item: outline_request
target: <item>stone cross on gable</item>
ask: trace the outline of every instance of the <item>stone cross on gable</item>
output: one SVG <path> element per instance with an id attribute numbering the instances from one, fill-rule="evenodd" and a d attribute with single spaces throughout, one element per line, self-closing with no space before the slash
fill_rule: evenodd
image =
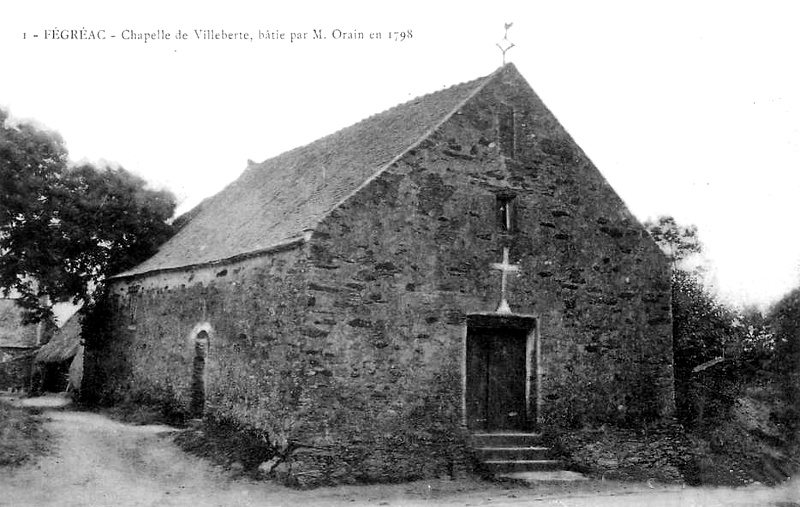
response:
<path id="1" fill-rule="evenodd" d="M 509 248 L 504 246 L 503 253 L 503 261 L 500 263 L 492 263 L 490 267 L 501 271 L 501 301 L 495 313 L 504 314 L 508 314 L 512 313 L 509 305 L 506 299 L 507 274 L 513 272 L 519 272 L 519 266 L 510 264 L 509 261 Z"/>

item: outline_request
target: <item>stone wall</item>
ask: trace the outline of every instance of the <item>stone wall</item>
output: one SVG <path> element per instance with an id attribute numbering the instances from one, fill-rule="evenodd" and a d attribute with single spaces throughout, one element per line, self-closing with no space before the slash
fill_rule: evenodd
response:
<path id="1" fill-rule="evenodd" d="M 10 348 L 0 347 L 0 390 L 26 390 L 30 388 L 32 366 L 34 354 L 36 349 L 18 348 Z"/>
<path id="2" fill-rule="evenodd" d="M 84 388 L 104 403 L 134 400 L 163 403 L 178 412 L 188 413 L 194 354 L 193 335 L 201 328 L 210 334 L 206 371 L 206 413 L 211 416 L 234 421 L 260 431 L 276 445 L 283 446 L 297 428 L 305 406 L 304 387 L 308 379 L 310 355 L 305 353 L 307 338 L 302 327 L 306 302 L 303 274 L 305 264 L 296 248 L 232 264 L 174 273 L 162 273 L 150 278 L 118 280 L 111 288 L 112 326 L 110 339 L 85 351 Z"/>

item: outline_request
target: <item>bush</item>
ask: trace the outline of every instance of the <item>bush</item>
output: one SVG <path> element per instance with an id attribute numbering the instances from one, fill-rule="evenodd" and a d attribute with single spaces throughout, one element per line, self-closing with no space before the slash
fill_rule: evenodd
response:
<path id="1" fill-rule="evenodd" d="M 202 427 L 183 432 L 177 436 L 175 441 L 183 450 L 228 467 L 240 465 L 243 472 L 257 477 L 259 465 L 276 456 L 276 449 L 269 443 L 269 439 L 263 433 L 240 425 L 230 420 L 208 417 L 202 421 Z"/>

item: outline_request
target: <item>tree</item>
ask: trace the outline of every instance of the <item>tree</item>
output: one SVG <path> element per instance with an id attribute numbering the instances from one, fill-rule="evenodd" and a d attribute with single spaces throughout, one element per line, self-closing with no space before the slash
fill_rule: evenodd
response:
<path id="1" fill-rule="evenodd" d="M 800 443 L 800 288 L 795 288 L 774 305 L 768 316 L 768 320 L 773 330 L 775 338 L 775 349 L 772 368 L 784 404 L 782 412 L 778 418 L 787 427 L 791 440 L 795 443 Z"/>
<path id="2" fill-rule="evenodd" d="M 737 313 L 718 300 L 703 284 L 699 269 L 685 269 L 681 267 L 689 256 L 702 253 L 702 245 L 699 239 L 696 226 L 681 226 L 671 217 L 661 216 L 655 222 L 647 221 L 645 225 L 652 237 L 672 262 L 673 353 L 676 395 L 676 407 L 679 419 L 683 422 L 691 425 L 702 420 L 702 407 L 707 401 L 701 385 L 694 381 L 693 376 L 695 369 L 710 361 L 724 356 L 726 345 L 736 334 Z"/>
<path id="3" fill-rule="evenodd" d="M 754 367 L 764 368 L 766 364 L 772 360 L 775 353 L 776 345 L 775 336 L 768 318 L 757 306 L 746 306 L 738 313 L 737 330 L 738 349 L 743 359 L 752 363 Z"/>
<path id="4" fill-rule="evenodd" d="M 702 284 L 701 273 L 698 269 L 688 269 L 681 267 L 684 261 L 693 255 L 702 253 L 702 245 L 699 239 L 697 227 L 693 225 L 685 226 L 678 224 L 671 216 L 661 216 L 655 221 L 648 220 L 644 224 L 651 236 L 673 264 L 672 278 L 673 314 L 673 336 L 676 368 L 692 368 L 708 360 L 722 355 L 725 343 L 733 333 L 737 313 L 723 304 Z"/>
<path id="5" fill-rule="evenodd" d="M 47 296 L 53 303 L 64 301 L 86 301 L 93 289 L 109 276 L 129 268 L 153 254 L 158 245 L 171 235 L 172 228 L 167 222 L 175 210 L 175 197 L 167 191 L 148 189 L 145 181 L 122 168 L 97 168 L 86 164 L 69 168 L 66 148 L 60 136 L 26 123 L 11 126 L 7 112 L 0 109 L 0 246 L 0 285 L 7 294 L 12 289 L 20 295 L 20 301 L 30 321 L 37 321 L 50 317 L 50 307 L 41 303 L 42 296 Z"/>
<path id="6" fill-rule="evenodd" d="M 668 257 L 672 263 L 673 269 L 677 269 L 679 263 L 694 254 L 698 254 L 703 250 L 699 240 L 697 227 L 694 225 L 684 226 L 678 225 L 673 217 L 669 216 L 661 216 L 654 222 L 649 220 L 644 223 L 645 227 L 662 250 Z"/>
<path id="7" fill-rule="evenodd" d="M 776 355 L 780 357 L 780 367 L 787 371 L 800 371 L 800 288 L 795 288 L 786 295 L 771 308 L 768 319 L 774 330 Z"/>
<path id="8" fill-rule="evenodd" d="M 726 344 L 735 334 L 736 312 L 722 304 L 703 286 L 701 281 L 693 273 L 677 269 L 673 274 L 672 282 L 673 302 L 673 339 L 675 370 L 689 371 L 707 361 L 723 356 Z"/>
<path id="9" fill-rule="evenodd" d="M 97 169 L 87 164 L 67 170 L 64 175 L 64 194 L 60 208 L 61 234 L 68 241 L 69 247 L 66 258 L 70 259 L 70 272 L 77 274 L 89 274 L 94 281 L 116 274 L 137 264 L 156 252 L 156 248 L 172 234 L 172 227 L 166 223 L 175 211 L 175 198 L 169 191 L 148 189 L 144 180 L 121 168 L 109 168 Z"/>

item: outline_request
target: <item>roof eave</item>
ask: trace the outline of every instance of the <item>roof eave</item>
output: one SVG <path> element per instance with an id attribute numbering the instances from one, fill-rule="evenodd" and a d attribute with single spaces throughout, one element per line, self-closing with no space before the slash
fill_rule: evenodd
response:
<path id="1" fill-rule="evenodd" d="M 132 272 L 124 273 L 110 277 L 106 280 L 113 282 L 163 274 L 207 268 L 226 265 L 265 255 L 291 250 L 302 246 L 310 237 L 311 230 L 306 230 L 302 236 L 294 237 L 272 246 L 262 249 L 252 251 L 221 259 L 193 264 L 172 267 L 160 268 L 138 272 Z"/>

